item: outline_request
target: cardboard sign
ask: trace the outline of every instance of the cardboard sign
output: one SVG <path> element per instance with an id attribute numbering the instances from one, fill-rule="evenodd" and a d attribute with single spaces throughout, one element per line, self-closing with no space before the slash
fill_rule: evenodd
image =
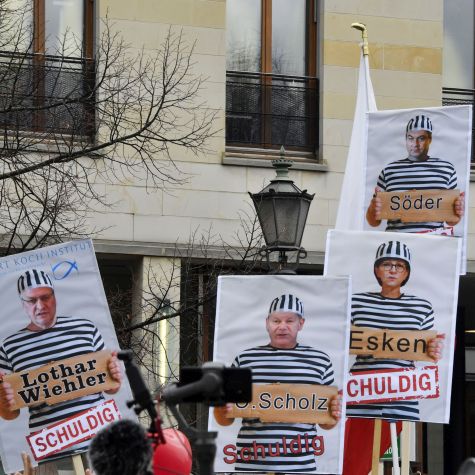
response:
<path id="1" fill-rule="evenodd" d="M 460 190 L 433 190 L 415 190 L 400 192 L 378 192 L 377 196 L 382 200 L 381 219 L 395 220 L 399 219 L 403 222 L 458 221 L 458 218 L 454 211 L 454 201 L 460 196 Z"/>
<path id="2" fill-rule="evenodd" d="M 334 386 L 322 385 L 312 385 L 271 384 L 267 385 L 253 385 L 253 400 L 249 403 L 235 404 L 229 417 L 236 418 L 258 418 L 263 422 L 321 423 L 334 423 L 335 421 L 331 416 L 329 410 L 329 400 L 338 393 L 338 388 Z"/>
<path id="3" fill-rule="evenodd" d="M 112 422 L 122 418 L 114 401 L 115 400 L 108 400 L 102 404 L 67 419 L 65 419 L 42 430 L 26 437 L 35 460 L 39 461 L 46 457 L 63 450 L 75 444 L 91 438 L 100 430 Z"/>
<path id="4" fill-rule="evenodd" d="M 439 398 L 439 379 L 437 366 L 426 366 L 428 367 L 397 370 L 380 370 L 368 372 L 360 372 L 350 373 L 347 383 L 347 404 L 352 405 L 364 403 L 379 403 L 400 400 L 423 399 Z"/>
<path id="5" fill-rule="evenodd" d="M 371 355 L 377 358 L 384 358 L 414 360 L 419 361 L 433 361 L 427 354 L 428 342 L 437 337 L 437 331 L 433 330 L 419 331 L 410 330 L 406 331 L 398 331 L 355 326 L 351 326 L 350 349 L 350 354 L 359 355 Z"/>
<path id="6" fill-rule="evenodd" d="M 31 370 L 6 375 L 2 378 L 11 384 L 14 392 L 15 402 L 13 409 L 40 404 L 45 402 L 50 405 L 87 395 L 96 393 L 111 389 L 117 388 L 119 383 L 110 376 L 107 367 L 108 362 L 112 352 L 104 350 L 98 352 L 94 352 L 83 355 L 62 360 Z"/>

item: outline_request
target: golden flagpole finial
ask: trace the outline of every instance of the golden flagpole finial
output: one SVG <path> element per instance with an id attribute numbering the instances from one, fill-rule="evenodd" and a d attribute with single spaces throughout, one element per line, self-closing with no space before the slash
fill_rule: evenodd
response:
<path id="1" fill-rule="evenodd" d="M 362 35 L 363 43 L 363 55 L 367 56 L 369 55 L 368 38 L 366 24 L 356 22 L 351 24 L 351 27 L 361 31 Z"/>

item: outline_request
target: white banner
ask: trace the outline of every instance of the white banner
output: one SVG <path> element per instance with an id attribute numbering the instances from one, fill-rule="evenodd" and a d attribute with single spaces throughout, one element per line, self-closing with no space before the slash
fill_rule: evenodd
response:
<path id="1" fill-rule="evenodd" d="M 217 472 L 248 471 L 282 472 L 307 470 L 312 473 L 341 473 L 344 431 L 344 401 L 342 417 L 337 423 L 315 423 L 315 419 L 301 418 L 311 400 L 318 407 L 328 407 L 328 401 L 344 389 L 347 372 L 349 335 L 349 305 L 350 281 L 348 277 L 325 278 L 318 276 L 228 276 L 219 278 L 214 353 L 214 361 L 252 370 L 254 385 L 262 385 L 265 389 L 264 407 L 268 409 L 274 400 L 273 416 L 266 421 L 253 417 L 218 420 L 214 410 L 210 410 L 209 429 L 218 432 L 215 468 Z M 335 391 L 330 398 L 310 395 L 323 390 Z M 259 406 L 259 395 L 255 394 L 256 398 L 251 405 Z M 281 411 L 283 402 L 289 403 L 286 411 Z M 291 394 L 283 389 L 291 387 L 295 393 Z"/>
<path id="2" fill-rule="evenodd" d="M 466 274 L 466 247 L 468 226 L 470 165 L 471 161 L 472 105 L 460 105 L 429 108 L 394 110 L 372 112 L 368 114 L 366 178 L 364 208 L 359 211 L 365 217 L 364 229 L 396 232 L 441 234 L 463 238 L 460 273 Z M 433 219 L 427 222 L 414 222 L 415 217 L 408 222 L 402 222 L 398 219 L 376 219 L 374 205 L 378 192 L 393 192 L 437 190 L 449 190 L 456 189 L 461 193 L 460 200 L 464 202 L 464 212 L 448 221 Z M 405 205 L 405 209 L 411 207 L 411 202 L 407 200 L 400 204 Z"/>
<path id="3" fill-rule="evenodd" d="M 374 335 L 370 337 L 365 345 L 360 332 L 353 347 L 361 349 L 350 356 L 350 382 L 347 387 L 349 399 L 360 398 L 360 403 L 347 406 L 347 416 L 445 423 L 449 423 L 451 389 L 458 291 L 461 240 L 449 237 L 420 234 L 404 233 L 330 230 L 328 234 L 325 261 L 325 275 L 352 275 L 351 323 L 353 329 L 359 327 L 368 335 L 373 331 L 390 331 L 392 336 L 386 339 L 385 351 L 376 355 L 368 352 L 366 346 L 377 347 L 378 340 Z M 415 371 L 416 382 L 406 388 L 407 378 L 385 373 L 404 370 Z M 438 382 L 436 387 L 435 373 L 423 376 L 419 383 L 417 376 L 419 369 L 437 366 Z M 375 395 L 373 390 L 381 391 L 383 380 L 390 391 L 400 387 L 401 391 L 391 394 Z M 406 356 L 412 340 L 416 347 L 411 357 Z M 432 334 L 426 344 L 419 337 L 425 334 Z M 371 379 L 367 372 L 375 373 L 375 377 Z M 418 356 L 422 350 L 425 362 Z M 368 385 L 364 387 L 358 386 L 358 381 Z M 410 331 L 413 338 L 406 338 Z M 373 394 L 368 394 L 371 386 Z"/>
<path id="4" fill-rule="evenodd" d="M 102 350 L 120 350 L 107 302 L 91 239 L 59 244 L 0 258 L 0 299 L 2 303 L 0 314 L 0 370 L 4 373 L 19 373 L 36 369 L 46 364 Z M 36 405 L 18 410 L 16 417 L 10 420 L 0 419 L 0 454 L 5 472 L 11 473 L 22 469 L 21 451 L 31 453 L 26 436 L 98 405 L 111 398 L 115 401 L 120 412 L 124 417 L 136 419 L 135 413 L 127 407 L 126 401 L 131 399 L 131 392 L 122 366 L 123 381 L 119 391 L 114 394 L 109 390 L 48 406 Z M 84 441 L 71 447 L 63 448 L 52 457 L 59 457 L 72 451 L 79 452 L 87 450 L 88 442 Z"/>

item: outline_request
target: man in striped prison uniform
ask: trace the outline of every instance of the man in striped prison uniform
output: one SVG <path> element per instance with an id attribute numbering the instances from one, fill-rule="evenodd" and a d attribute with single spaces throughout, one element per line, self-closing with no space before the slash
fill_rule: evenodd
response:
<path id="1" fill-rule="evenodd" d="M 304 326 L 304 312 L 302 300 L 291 294 L 285 294 L 272 300 L 266 321 L 266 328 L 271 341 L 266 345 L 245 350 L 234 359 L 233 366 L 252 369 L 253 384 L 269 384 L 274 383 L 331 385 L 334 381 L 332 364 L 327 354 L 314 348 L 298 343 L 297 336 Z M 236 456 L 235 471 L 296 472 L 316 472 L 315 458 L 318 454 L 320 442 L 315 424 L 301 423 L 265 423 L 257 419 L 243 419 L 236 443 Z M 341 418 L 341 405 L 339 397 L 333 397 L 330 404 L 330 412 L 336 422 L 332 424 L 319 424 L 324 429 L 332 429 Z M 215 415 L 218 422 L 223 425 L 231 424 L 234 419 L 226 419 L 223 413 L 230 409 L 226 408 L 215 408 Z M 292 451 L 288 449 L 293 440 L 296 447 L 299 439 L 301 449 Z"/>
<path id="2" fill-rule="evenodd" d="M 381 286 L 381 292 L 367 292 L 354 294 L 352 298 L 352 311 L 351 324 L 357 326 L 382 329 L 396 330 L 428 330 L 434 326 L 434 313 L 430 302 L 417 296 L 403 294 L 400 289 L 409 281 L 411 266 L 411 256 L 409 248 L 403 243 L 398 241 L 390 241 L 380 245 L 377 249 L 374 266 L 374 273 L 376 278 Z M 401 420 L 419 420 L 419 414 L 418 401 L 410 400 L 403 400 L 384 403 L 372 403 L 352 405 L 347 405 L 347 417 L 365 417 Z M 357 356 L 356 360 L 349 372 L 353 373 L 380 370 L 415 368 L 414 361 L 400 359 L 378 358 L 371 356 Z M 438 361 L 442 356 L 442 338 L 436 338 L 429 342 L 427 353 L 434 361 Z"/>
<path id="3" fill-rule="evenodd" d="M 23 273 L 18 279 L 17 288 L 23 308 L 30 319 L 30 324 L 5 339 L 0 349 L 0 370 L 1 374 L 30 370 L 52 362 L 97 351 L 104 349 L 104 341 L 97 327 L 90 320 L 56 315 L 56 298 L 52 281 L 49 275 L 42 270 L 32 269 Z M 41 403 L 29 407 L 29 432 L 36 432 L 50 425 L 75 415 L 104 402 L 102 392 L 50 405 Z M 0 385 L 0 416 L 7 420 L 17 419 L 21 410 L 11 410 L 9 406 L 13 401 L 13 391 L 9 383 L 3 381 Z M 106 392 L 113 395 L 119 390 L 121 381 L 121 371 L 114 353 L 107 366 L 112 377 L 119 383 L 117 387 Z M 83 441 L 50 458 L 62 457 L 75 452 L 85 451 L 90 441 Z"/>
<path id="4" fill-rule="evenodd" d="M 445 190 L 455 189 L 457 185 L 457 176 L 455 168 L 449 161 L 431 157 L 428 154 L 432 138 L 433 127 L 431 119 L 424 115 L 418 115 L 409 120 L 406 129 L 406 145 L 408 156 L 401 160 L 390 163 L 383 169 L 379 175 L 375 192 L 366 213 L 367 223 L 374 227 L 380 225 L 382 204 L 377 192 L 398 192 L 412 190 L 428 190 L 432 189 Z M 453 221 L 445 223 L 441 222 L 403 222 L 399 220 L 389 220 L 385 231 L 402 232 L 432 232 L 443 233 L 452 234 L 453 228 L 464 215 L 464 194 L 462 193 L 454 202 L 454 209 L 456 216 Z"/>

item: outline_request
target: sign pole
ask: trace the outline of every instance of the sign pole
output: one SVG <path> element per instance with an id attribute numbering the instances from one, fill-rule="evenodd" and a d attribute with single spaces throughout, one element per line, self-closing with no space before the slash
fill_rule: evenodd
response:
<path id="1" fill-rule="evenodd" d="M 75 475 L 85 475 L 84 465 L 83 464 L 81 455 L 74 455 L 73 454 L 72 459 Z"/>
<path id="2" fill-rule="evenodd" d="M 407 421 L 403 421 L 402 425 L 402 429 L 400 437 L 401 447 L 401 475 L 410 475 L 410 447 L 411 435 L 413 423 Z"/>
<path id="3" fill-rule="evenodd" d="M 393 475 L 400 475 L 399 462 L 399 457 L 397 441 L 397 429 L 396 422 L 391 422 L 389 423 L 390 427 L 391 445 L 392 449 L 393 471 Z"/>
<path id="4" fill-rule="evenodd" d="M 375 419 L 374 422 L 373 445 L 372 458 L 372 462 L 371 475 L 379 475 L 380 450 L 382 422 L 381 419 Z"/>

